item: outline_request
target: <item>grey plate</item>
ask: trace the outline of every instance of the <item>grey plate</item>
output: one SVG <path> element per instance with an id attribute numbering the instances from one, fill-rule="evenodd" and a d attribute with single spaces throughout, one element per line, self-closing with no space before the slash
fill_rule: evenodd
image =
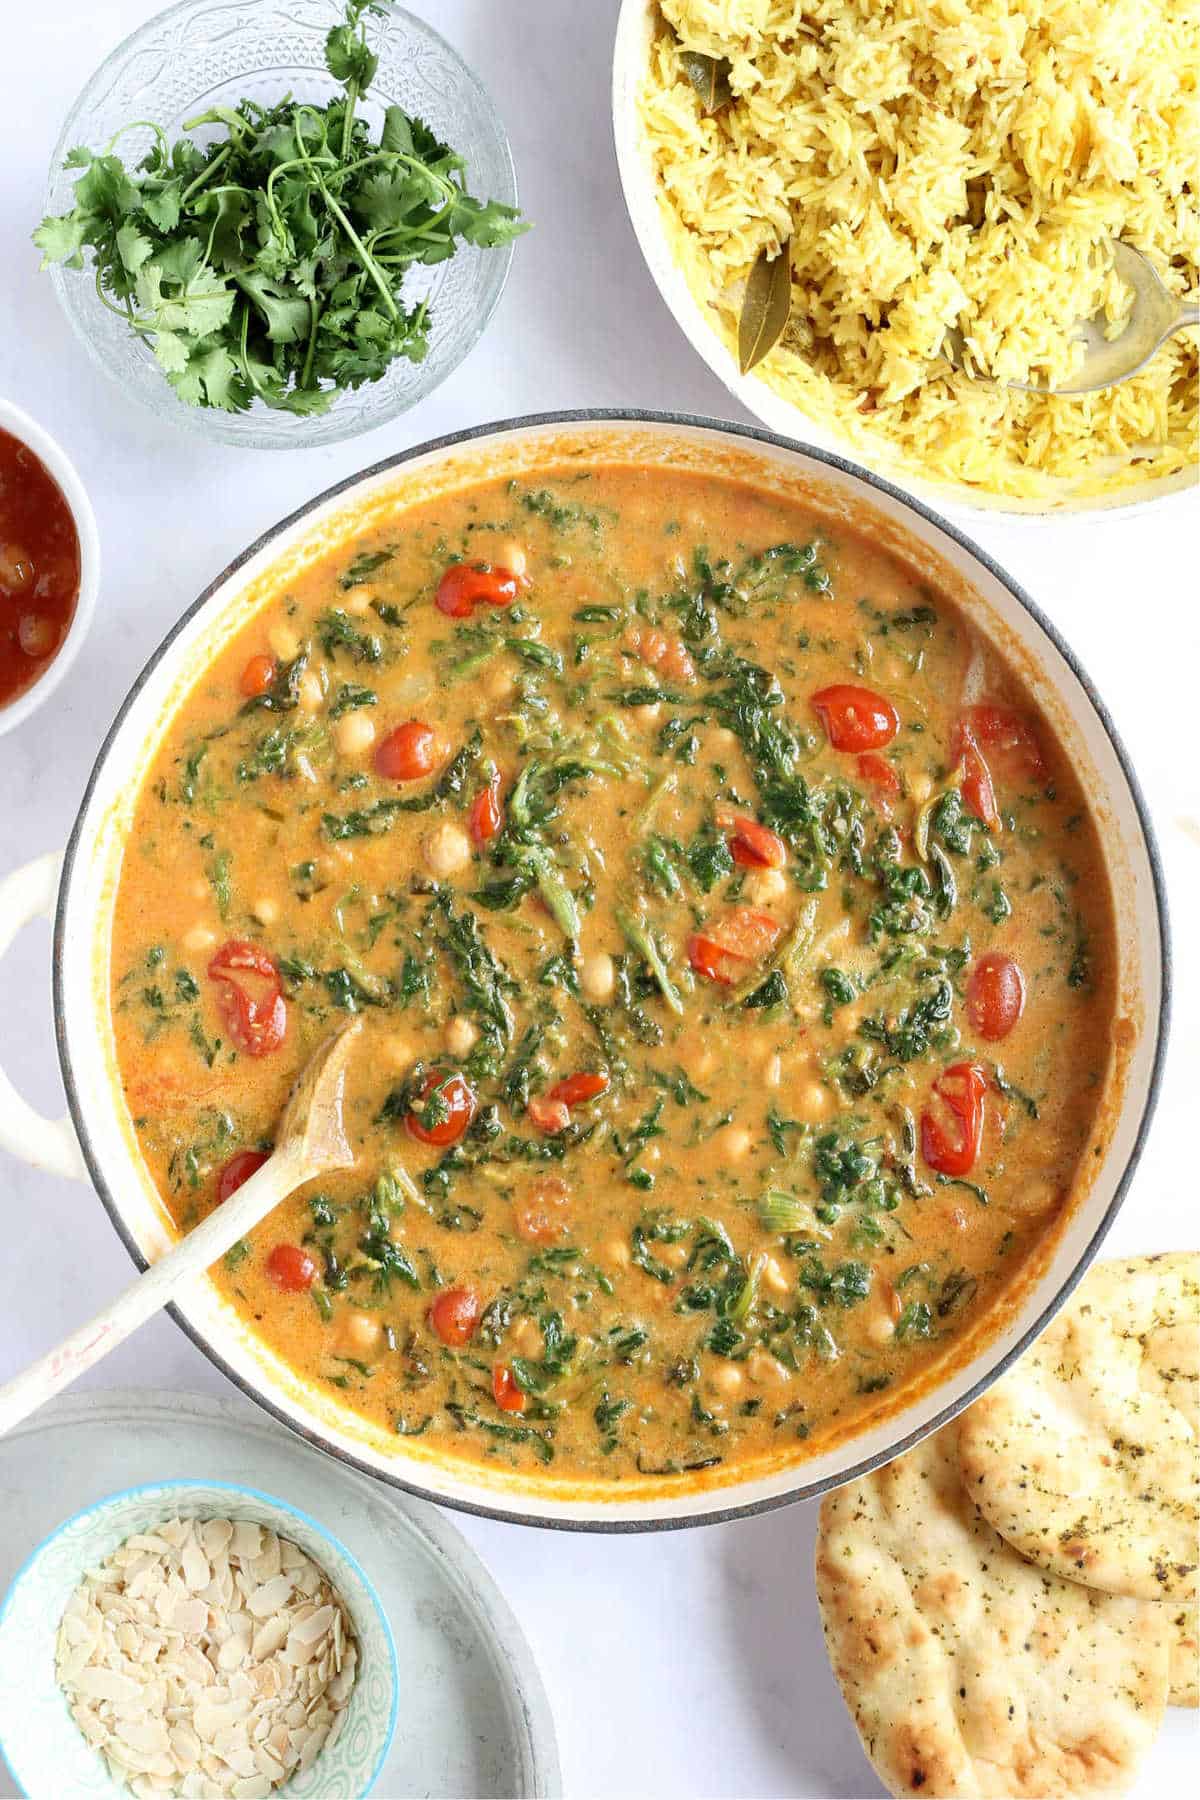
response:
<path id="1" fill-rule="evenodd" d="M 505 1601 L 471 1548 L 435 1510 L 309 1451 L 242 1400 L 124 1389 L 61 1398 L 0 1442 L 0 1594 L 35 1546 L 68 1516 L 108 1494 L 138 1483 L 177 1478 L 230 1480 L 258 1487 L 313 1514 L 357 1556 L 380 1593 L 394 1629 L 400 1673 L 399 1722 L 391 1756 L 374 1792 L 378 1800 L 412 1796 L 498 1796 L 553 1800 L 562 1793 L 557 1748 L 549 1705 L 531 1651 Z M 0 1761 L 0 1794 L 18 1794 Z"/>

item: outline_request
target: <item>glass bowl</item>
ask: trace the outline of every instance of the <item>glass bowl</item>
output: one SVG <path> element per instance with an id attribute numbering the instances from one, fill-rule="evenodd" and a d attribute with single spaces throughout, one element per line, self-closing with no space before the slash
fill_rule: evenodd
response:
<path id="1" fill-rule="evenodd" d="M 186 118 L 215 105 L 235 106 L 246 97 L 271 106 L 287 94 L 323 105 L 341 91 L 324 66 L 326 32 L 345 17 L 341 0 L 182 0 L 135 31 L 101 65 L 70 111 L 55 150 L 45 202 L 49 215 L 70 210 L 76 172 L 62 169 L 64 155 L 77 144 L 99 151 L 130 121 L 155 120 L 173 141 Z M 190 406 L 178 399 L 146 345 L 97 296 L 88 250 L 83 271 L 54 265 L 49 274 L 68 319 L 95 362 L 126 392 L 156 413 L 211 439 L 248 447 L 291 448 L 328 444 L 376 428 L 418 403 L 452 372 L 478 340 L 497 305 L 510 267 L 513 245 L 484 250 L 462 243 L 453 257 L 431 268 L 413 267 L 404 278 L 406 303 L 428 296 L 432 315 L 428 355 L 420 364 L 397 358 L 378 381 L 338 395 L 328 413 L 301 417 L 256 404 L 240 415 Z M 358 110 L 377 140 L 386 106 L 395 103 L 418 116 L 465 158 L 470 192 L 516 206 L 516 180 L 507 136 L 488 94 L 457 54 L 431 27 L 395 5 L 383 15 L 367 15 L 368 38 L 379 59 L 378 74 Z M 152 131 L 143 127 L 123 135 L 118 149 L 128 167 L 137 164 L 152 144 Z"/>

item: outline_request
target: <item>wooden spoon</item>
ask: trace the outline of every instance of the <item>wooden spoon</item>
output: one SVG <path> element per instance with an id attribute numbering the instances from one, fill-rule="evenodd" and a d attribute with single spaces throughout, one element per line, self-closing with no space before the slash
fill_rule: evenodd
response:
<path id="1" fill-rule="evenodd" d="M 321 1045 L 300 1076 L 283 1111 L 272 1155 L 235 1193 L 137 1279 L 114 1302 L 56 1348 L 0 1388 L 0 1436 L 92 1367 L 256 1226 L 286 1197 L 302 1184 L 327 1172 L 352 1166 L 354 1158 L 344 1132 L 342 1109 L 346 1064 L 362 1020 L 354 1018 Z"/>

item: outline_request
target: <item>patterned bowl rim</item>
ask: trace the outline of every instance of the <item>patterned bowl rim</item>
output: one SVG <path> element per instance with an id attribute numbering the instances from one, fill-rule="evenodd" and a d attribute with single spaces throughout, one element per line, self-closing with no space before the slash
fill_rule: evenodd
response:
<path id="1" fill-rule="evenodd" d="M 399 1692 L 399 1667 L 393 1631 L 377 1589 L 357 1558 L 336 1535 L 306 1511 L 265 1491 L 245 1484 L 197 1478 L 182 1478 L 138 1484 L 102 1497 L 58 1524 L 27 1556 L 11 1580 L 0 1606 L 0 1634 L 4 1631 L 20 1587 L 52 1545 L 69 1530 L 122 1503 L 199 1489 L 248 1498 L 306 1526 L 348 1565 L 380 1623 L 387 1652 L 391 1703 L 383 1740 L 369 1778 L 362 1790 L 362 1800 L 373 1791 L 389 1756 L 398 1722 Z M 16 1765 L 8 1742 L 0 1736 L 0 1749 L 21 1792 L 29 1800 L 32 1795 Z M 286 1796 L 286 1785 L 278 1791 Z"/>

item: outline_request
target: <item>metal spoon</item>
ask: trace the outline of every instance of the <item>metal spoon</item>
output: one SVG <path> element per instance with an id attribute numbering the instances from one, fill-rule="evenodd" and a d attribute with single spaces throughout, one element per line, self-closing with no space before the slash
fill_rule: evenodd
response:
<path id="1" fill-rule="evenodd" d="M 0 1389 L 0 1436 L 92 1367 L 265 1218 L 279 1202 L 304 1183 L 326 1173 L 353 1165 L 354 1157 L 345 1135 L 342 1113 L 346 1061 L 362 1020 L 355 1018 L 318 1048 L 296 1083 L 281 1118 L 272 1155 L 235 1193 L 146 1271 L 100 1314 Z"/>
<path id="2" fill-rule="evenodd" d="M 1181 303 L 1167 291 L 1154 265 L 1123 239 L 1112 240 L 1113 261 L 1116 274 L 1133 290 L 1134 298 L 1125 330 L 1114 340 L 1105 339 L 1102 320 L 1082 321 L 1077 330 L 1088 349 L 1080 369 L 1067 381 L 1055 387 L 1039 383 L 995 383 L 992 378 L 967 366 L 964 340 L 958 328 L 949 328 L 943 342 L 943 353 L 957 370 L 975 379 L 1025 392 L 1061 395 L 1079 395 L 1118 384 L 1142 370 L 1170 336 L 1185 328 L 1200 326 L 1200 306 Z"/>

